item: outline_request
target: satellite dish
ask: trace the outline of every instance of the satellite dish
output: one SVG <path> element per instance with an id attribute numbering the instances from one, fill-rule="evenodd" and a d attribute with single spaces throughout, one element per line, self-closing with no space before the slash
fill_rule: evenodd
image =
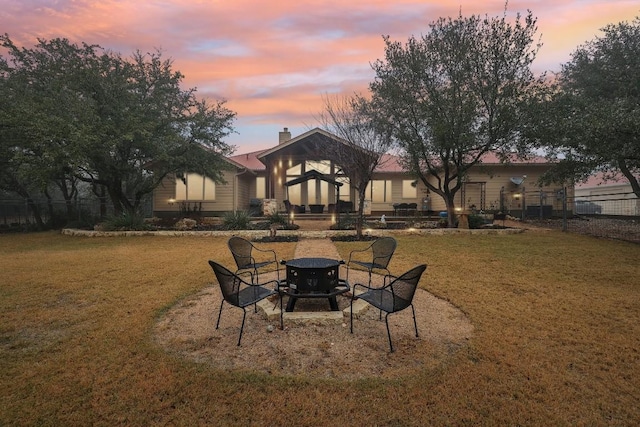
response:
<path id="1" fill-rule="evenodd" d="M 514 184 L 519 186 L 520 185 L 524 182 L 525 178 L 526 177 L 511 177 L 510 180 Z"/>

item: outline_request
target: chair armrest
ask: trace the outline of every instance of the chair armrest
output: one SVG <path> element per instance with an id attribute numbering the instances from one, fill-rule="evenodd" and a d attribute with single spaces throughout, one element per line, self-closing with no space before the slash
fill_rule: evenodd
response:
<path id="1" fill-rule="evenodd" d="M 251 286 L 259 286 L 263 287 L 266 285 L 272 284 L 272 282 L 275 286 L 274 287 L 274 291 L 278 291 L 280 282 L 277 280 L 270 280 L 263 283 L 254 284 Z"/>
<path id="2" fill-rule="evenodd" d="M 369 247 L 368 247 L 364 249 L 359 249 L 353 250 L 350 252 L 348 261 L 347 262 L 347 267 L 352 260 L 352 255 L 355 253 L 359 253 L 366 252 L 371 248 Z"/>
<path id="3" fill-rule="evenodd" d="M 277 256 L 275 251 L 271 249 L 262 249 L 254 246 L 254 249 L 261 252 L 270 252 L 274 255 L 274 259 L 278 260 L 277 259 Z"/>
<path id="4" fill-rule="evenodd" d="M 378 290 L 382 288 L 378 288 L 359 283 L 357 283 L 352 286 L 352 294 L 354 299 L 357 299 L 356 290 L 357 287 L 361 287 L 367 290 Z"/>

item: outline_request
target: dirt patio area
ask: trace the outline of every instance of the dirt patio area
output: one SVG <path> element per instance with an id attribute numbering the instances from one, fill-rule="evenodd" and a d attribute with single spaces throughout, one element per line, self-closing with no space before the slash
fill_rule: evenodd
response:
<path id="1" fill-rule="evenodd" d="M 286 321 L 284 330 L 280 329 L 279 321 L 267 319 L 263 312 L 247 309 L 247 317 L 241 346 L 236 346 L 242 320 L 242 310 L 225 303 L 219 330 L 214 329 L 222 295 L 212 273 L 211 286 L 179 302 L 160 318 L 154 329 L 155 340 L 162 348 L 176 356 L 224 370 L 254 371 L 281 376 L 302 376 L 350 379 L 373 377 L 393 378 L 413 375 L 417 372 L 436 368 L 467 343 L 473 332 L 473 325 L 461 311 L 447 302 L 419 289 L 414 298 L 419 337 L 415 337 L 411 309 L 390 315 L 389 321 L 395 352 L 390 354 L 383 313 L 381 321 L 378 310 L 371 307 L 354 320 L 354 334 L 349 332 L 349 297 L 338 297 L 339 309 L 344 310 L 342 320 L 332 321 L 317 320 L 301 322 Z M 318 256 L 339 259 L 336 248 L 329 239 L 301 239 L 296 246 L 296 257 Z M 327 300 L 299 300 L 295 311 L 308 311 L 329 310 Z M 366 272 L 351 270 L 350 283 L 366 283 L 368 279 Z M 428 267 L 421 280 L 428 281 Z M 261 274 L 261 281 L 270 277 Z M 381 282 L 382 278 L 378 276 L 373 280 Z M 347 273 L 341 270 L 341 278 Z"/>

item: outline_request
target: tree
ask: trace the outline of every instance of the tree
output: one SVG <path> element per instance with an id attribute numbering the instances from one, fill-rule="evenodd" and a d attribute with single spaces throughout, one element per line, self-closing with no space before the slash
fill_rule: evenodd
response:
<path id="1" fill-rule="evenodd" d="M 389 148 L 390 137 L 384 134 L 376 127 L 372 117 L 370 103 L 360 95 L 355 94 L 351 96 L 323 97 L 324 109 L 319 116 L 321 127 L 341 138 L 342 142 L 329 146 L 323 146 L 323 152 L 340 167 L 342 172 L 349 179 L 350 185 L 358 192 L 358 210 L 356 224 L 356 235 L 361 238 L 364 219 L 364 207 L 367 186 L 371 180 L 375 169 L 382 164 L 383 155 Z"/>
<path id="2" fill-rule="evenodd" d="M 33 102 L 28 106 L 22 102 L 16 105 L 22 109 L 6 106 L 3 116 L 10 118 L 13 150 L 24 156 L 46 159 L 52 170 L 41 177 L 50 181 L 61 171 L 90 184 L 98 192 L 105 188 L 116 213 L 137 211 L 144 196 L 150 194 L 168 174 L 189 171 L 204 174 L 218 182 L 222 182 L 223 157 L 231 153 L 233 149 L 221 140 L 233 131 L 232 123 L 236 114 L 224 107 L 224 100 L 210 104 L 195 97 L 195 89 L 181 90 L 183 75 L 172 69 L 172 61 L 163 59 L 160 52 L 145 54 L 136 51 L 129 60 L 96 46 L 84 44 L 80 47 L 64 39 L 42 41 L 33 49 L 18 49 L 6 35 L 1 39 L 12 61 L 2 60 L 4 75 L 13 88 L 21 88 Z M 34 162 L 32 171 L 38 170 Z"/>
<path id="3" fill-rule="evenodd" d="M 546 178 L 583 180 L 594 172 L 602 172 L 606 178 L 622 173 L 629 181 L 635 194 L 640 196 L 640 18 L 636 17 L 632 23 L 624 22 L 602 28 L 604 35 L 586 43 L 574 50 L 570 62 L 564 64 L 555 84 L 551 86 L 550 95 L 539 106 L 540 113 L 536 117 L 537 126 L 533 126 L 539 145 L 548 150 L 551 157 L 559 160 L 556 166 L 549 173 Z"/>
<path id="4" fill-rule="evenodd" d="M 450 227 L 455 223 L 455 195 L 459 191 L 470 168 L 481 162 L 484 155 L 492 151 L 506 160 L 517 145 L 522 113 L 526 100 L 539 82 L 529 69 L 541 44 L 534 44 L 536 21 L 529 12 L 523 21 L 518 13 L 513 23 L 508 22 L 505 9 L 504 16 L 482 19 L 477 16 L 440 19 L 430 25 L 430 33 L 419 38 L 411 37 L 404 46 L 385 37 L 385 59 L 377 61 L 372 65 L 377 77 L 370 85 L 379 122 L 389 129 L 400 149 L 407 168 L 417 176 L 430 191 L 442 197 L 447 207 Z"/>
<path id="5" fill-rule="evenodd" d="M 50 185 L 54 185 L 65 198 L 68 215 L 73 208 L 71 201 L 77 192 L 76 182 L 71 169 L 68 149 L 74 137 L 74 121 L 83 114 L 84 108 L 74 90 L 70 88 L 68 82 L 74 80 L 71 76 L 76 68 L 74 61 L 82 52 L 80 48 L 56 41 L 39 43 L 44 48 L 34 50 L 18 49 L 6 35 L 0 37 L 0 44 L 9 51 L 10 62 L 4 58 L 0 61 L 0 86 L 3 102 L 0 106 L 0 133 L 4 166 L 0 175 L 0 188 L 17 194 L 26 200 L 39 227 L 44 226 L 36 200 L 44 195 L 50 200 Z M 49 203 L 50 218 L 54 218 L 52 204 Z"/>

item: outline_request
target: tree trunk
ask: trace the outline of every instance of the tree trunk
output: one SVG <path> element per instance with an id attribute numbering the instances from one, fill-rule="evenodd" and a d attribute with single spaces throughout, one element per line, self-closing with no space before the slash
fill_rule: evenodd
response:
<path id="1" fill-rule="evenodd" d="M 41 216 L 39 208 L 35 202 L 30 197 L 28 198 L 27 199 L 27 205 L 31 211 L 34 219 L 37 225 L 38 230 L 43 230 L 44 228 L 44 223 Z"/>
<path id="2" fill-rule="evenodd" d="M 455 206 L 454 195 L 449 193 L 445 199 L 445 201 L 447 212 L 448 228 L 455 228 L 456 226 L 456 219 Z"/>
<path id="3" fill-rule="evenodd" d="M 358 193 L 359 202 L 358 207 L 356 222 L 356 236 L 359 241 L 362 237 L 362 232 L 364 220 L 364 204 L 366 195 L 364 191 Z"/>

